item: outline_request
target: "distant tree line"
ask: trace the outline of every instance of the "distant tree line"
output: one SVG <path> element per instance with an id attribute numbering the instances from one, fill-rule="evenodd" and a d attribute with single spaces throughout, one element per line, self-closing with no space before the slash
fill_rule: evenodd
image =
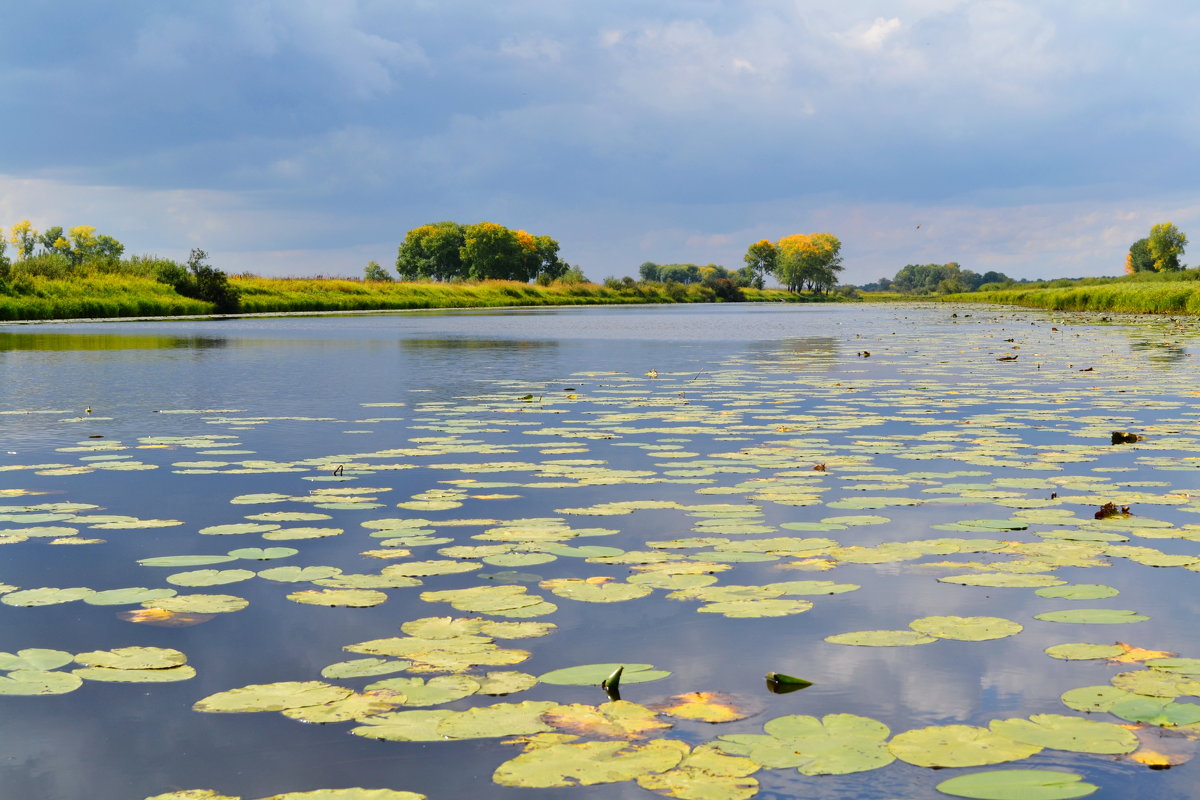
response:
<path id="1" fill-rule="evenodd" d="M 1131 246 L 1125 258 L 1125 272 L 1131 274 L 1138 272 L 1166 272 L 1183 270 L 1185 266 L 1180 260 L 1188 242 L 1187 237 L 1171 221 L 1152 226 L 1149 236 L 1135 241 Z"/>
<path id="2" fill-rule="evenodd" d="M 960 293 L 999 288 L 1018 283 L 1003 273 L 995 271 L 988 271 L 981 274 L 963 268 L 956 261 L 943 264 L 909 264 L 900 269 L 893 278 L 881 278 L 877 281 L 859 286 L 860 290 L 869 292 L 880 291 L 892 291 L 911 295 Z"/>
<path id="3" fill-rule="evenodd" d="M 762 279 L 749 267 L 731 270 L 716 264 L 701 266 L 694 264 L 658 264 L 646 261 L 639 268 L 639 276 L 643 281 L 667 284 L 700 285 L 713 290 L 719 299 L 730 301 L 739 301 L 744 299 L 741 289 L 749 287 L 762 288 Z"/>
<path id="4" fill-rule="evenodd" d="M 213 303 L 215 312 L 228 313 L 238 310 L 238 298 L 225 273 L 207 263 L 207 254 L 202 250 L 192 250 L 186 265 L 155 256 L 135 256 L 124 258 L 125 245 L 112 236 L 98 233 L 94 226 L 82 225 L 65 229 L 54 225 L 39 233 L 27 219 L 10 226 L 7 236 L 0 228 L 0 293 L 23 294 L 35 291 L 34 279 L 68 280 L 103 274 L 117 274 L 149 278 L 172 287 L 180 295 Z M 7 247 L 12 244 L 14 257 L 9 257 Z"/>
<path id="5" fill-rule="evenodd" d="M 463 280 L 504 280 L 549 282 L 564 277 L 572 267 L 559 258 L 559 242 L 548 236 L 539 236 L 486 221 L 471 225 L 445 221 L 420 226 L 409 231 L 398 250 L 396 269 L 402 279 L 446 281 Z"/>

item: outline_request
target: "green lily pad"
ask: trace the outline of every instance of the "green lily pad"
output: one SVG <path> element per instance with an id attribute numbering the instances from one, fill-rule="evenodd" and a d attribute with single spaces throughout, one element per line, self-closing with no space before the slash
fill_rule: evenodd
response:
<path id="1" fill-rule="evenodd" d="M 1123 653 L 1124 649 L 1118 644 L 1064 643 L 1046 648 L 1044 652 L 1054 658 L 1065 660 L 1086 660 L 1108 658 L 1112 658 Z"/>
<path id="2" fill-rule="evenodd" d="M 103 682 L 138 683 L 156 683 L 173 682 L 191 679 L 196 675 L 195 669 L 188 664 L 169 668 L 148 668 L 144 669 L 130 668 L 84 667 L 72 670 L 73 674 L 84 679 Z"/>
<path id="3" fill-rule="evenodd" d="M 1071 584 L 1040 589 L 1034 593 L 1042 597 L 1078 600 L 1104 599 L 1119 594 L 1119 590 L 1113 587 L 1101 584 Z"/>
<path id="4" fill-rule="evenodd" d="M 1194 658 L 1157 658 L 1145 662 L 1146 666 L 1155 670 L 1200 677 L 1200 659 Z"/>
<path id="5" fill-rule="evenodd" d="M 19 649 L 16 654 L 0 652 L 0 670 L 8 671 L 15 670 L 28 670 L 39 671 L 52 670 L 72 662 L 75 658 L 71 653 L 58 650 L 38 648 Z"/>
<path id="6" fill-rule="evenodd" d="M 380 658 L 376 657 L 355 659 L 339 662 L 329 665 L 322 669 L 321 676 L 330 679 L 340 679 L 362 677 L 370 677 L 398 672 L 407 669 L 412 663 L 406 660 Z"/>
<path id="7" fill-rule="evenodd" d="M 184 653 L 175 649 L 154 647 L 123 647 L 115 649 L 80 653 L 73 658 L 77 663 L 89 667 L 99 667 L 113 669 L 166 669 L 185 664 L 188 659 Z"/>
<path id="8" fill-rule="evenodd" d="M 273 560 L 291 556 L 299 553 L 298 549 L 287 547 L 271 547 L 267 548 L 251 547 L 246 548 L 240 548 L 229 551 L 228 555 L 234 558 L 253 560 Z"/>
<path id="9" fill-rule="evenodd" d="M 286 709 L 281 713 L 286 717 L 312 724 L 320 724 L 358 720 L 378 714 L 388 713 L 398 706 L 403 696 L 388 696 L 382 694 L 352 694 L 344 698 L 325 704 Z"/>
<path id="10" fill-rule="evenodd" d="M 349 689 L 317 681 L 289 682 L 249 685 L 209 695 L 193 704 L 193 710 L 220 713 L 276 711 L 328 703 L 348 697 L 353 692 Z"/>
<path id="11" fill-rule="evenodd" d="M 296 603 L 333 607 L 347 607 L 360 608 L 378 606 L 389 598 L 385 592 L 369 589 L 323 589 L 321 590 L 303 590 L 289 593 L 286 598 Z"/>
<path id="12" fill-rule="evenodd" d="M 1024 628 L 1020 624 L 1003 618 L 982 616 L 974 617 L 942 616 L 919 618 L 911 622 L 910 627 L 917 632 L 940 638 L 964 641 L 983 641 L 1008 637 L 1020 632 Z"/>
<path id="13" fill-rule="evenodd" d="M 825 641 L 836 644 L 879 647 L 907 646 L 927 644 L 938 640 L 934 637 L 911 630 L 871 630 L 832 635 L 825 637 Z"/>
<path id="14" fill-rule="evenodd" d="M 1015 588 L 1054 587 L 1067 582 L 1052 575 L 1042 574 L 990 573 L 943 576 L 937 580 L 946 583 L 953 583 L 962 585 L 995 588 Z"/>
<path id="15" fill-rule="evenodd" d="M 447 709 L 417 710 L 384 713 L 364 718 L 361 726 L 351 729 L 350 733 L 359 737 L 390 741 L 442 741 L 443 737 L 436 730 L 441 721 L 457 713 Z"/>
<path id="16" fill-rule="evenodd" d="M 142 606 L 148 608 L 156 608 L 174 612 L 203 614 L 226 613 L 234 612 L 242 609 L 249 605 L 249 601 L 237 596 L 220 594 L 190 594 L 143 602 Z"/>
<path id="17" fill-rule="evenodd" d="M 193 587 L 222 585 L 240 582 L 255 577 L 256 573 L 250 570 L 240 569 L 229 569 L 223 570 L 205 569 L 172 574 L 166 578 L 167 582 L 180 586 Z"/>
<path id="18" fill-rule="evenodd" d="M 1013 740 L 984 728 L 966 725 L 945 725 L 928 727 L 907 731 L 894 737 L 888 745 L 889 750 L 899 759 L 918 766 L 933 767 L 966 767 L 987 765 L 1023 759 L 1040 752 L 1043 747 Z"/>
<path id="19" fill-rule="evenodd" d="M 482 695 L 497 696 L 502 696 L 526 690 L 539 683 L 537 677 L 529 674 L 516 671 L 493 671 L 478 679 L 480 685 L 477 693 Z"/>
<path id="20" fill-rule="evenodd" d="M 942 781 L 934 788 L 945 794 L 977 800 L 1068 800 L 1089 795 L 1098 790 L 1098 786 L 1083 781 L 1081 776 L 1072 773 L 1054 770 L 1028 769 L 1014 769 L 982 772 L 959 776 Z"/>
<path id="21" fill-rule="evenodd" d="M 803 775 L 842 775 L 872 770 L 890 764 L 896 757 L 884 746 L 891 732 L 885 724 L 872 719 L 849 714 L 831 714 L 819 719 L 813 716 L 791 715 L 775 718 L 764 725 L 765 735 L 747 734 L 726 735 L 719 738 L 716 744 L 724 753 L 748 757 L 752 762 L 768 768 L 795 767 Z"/>
<path id="22" fill-rule="evenodd" d="M 1098 685 L 1081 687 L 1064 692 L 1059 699 L 1066 706 L 1074 710 L 1087 712 L 1098 711 L 1108 711 L 1116 703 L 1129 697 L 1129 693 L 1110 685 Z"/>
<path id="23" fill-rule="evenodd" d="M 36 607 L 60 604 L 80 600 L 94 593 L 92 589 L 83 587 L 59 588 L 45 587 L 15 591 L 0 595 L 0 602 L 11 606 L 26 607 Z"/>
<path id="24" fill-rule="evenodd" d="M 430 561 L 416 561 L 389 565 L 381 570 L 382 574 L 386 576 L 424 577 L 429 576 L 463 573 L 478 570 L 483 566 L 477 562 L 446 560 L 432 560 Z"/>
<path id="25" fill-rule="evenodd" d="M 209 565 L 228 562 L 236 560 L 233 555 L 179 555 L 148 558 L 138 560 L 138 563 L 144 566 L 165 567 L 183 567 Z"/>
<path id="26" fill-rule="evenodd" d="M 624 685 L 655 681 L 670 676 L 670 671 L 655 669 L 652 664 L 623 663 L 601 663 L 558 669 L 539 675 L 537 680 L 542 683 L 556 685 L 597 686 L 619 667 L 623 667 L 621 682 Z"/>
<path id="27" fill-rule="evenodd" d="M 499 785 L 543 788 L 601 784 L 633 780 L 643 775 L 664 772 L 678 765 L 690 749 L 684 742 L 660 738 L 643 744 L 631 744 L 625 741 L 607 742 L 556 742 L 540 746 L 535 738 L 522 754 L 500 765 L 493 774 L 493 781 Z"/>
<path id="28" fill-rule="evenodd" d="M 1032 745 L 1075 752 L 1102 754 L 1126 754 L 1138 748 L 1139 740 L 1130 730 L 1115 724 L 1084 719 L 1077 717 L 1052 714 L 1035 714 L 1027 720 L 1018 718 L 991 721 L 989 727 L 993 732 L 1017 741 Z"/>
<path id="29" fill-rule="evenodd" d="M 552 701 L 526 701 L 521 703 L 501 703 L 488 706 L 472 708 L 446 717 L 437 725 L 437 733 L 446 739 L 488 738 L 502 736 L 527 735 L 552 730 L 543 720 L 544 715 L 556 706 Z"/>
<path id="30" fill-rule="evenodd" d="M 343 573 L 340 568 L 329 566 L 310 566 L 306 567 L 290 566 L 283 566 L 265 569 L 258 572 L 258 576 L 270 580 L 281 582 L 307 582 L 335 576 Z"/>
<path id="31" fill-rule="evenodd" d="M 543 581 L 538 585 L 556 595 L 583 602 L 608 603 L 625 601 L 644 597 L 652 593 L 653 589 L 648 586 L 617 581 L 610 578 L 591 579 L 567 578 L 559 578 Z"/>
<path id="32" fill-rule="evenodd" d="M 0 677 L 0 695 L 48 695 L 63 694 L 73 691 L 82 685 L 82 679 L 74 674 L 54 671 L 19 669 Z"/>
<path id="33" fill-rule="evenodd" d="M 1103 624 L 1113 624 L 1130 623 L 1144 621 L 1150 618 L 1130 610 L 1116 609 L 1070 609 L 1037 614 L 1034 618 L 1039 620 L 1060 623 Z"/>
<path id="34" fill-rule="evenodd" d="M 759 787 L 758 781 L 750 776 L 759 770 L 759 766 L 747 758 L 725 755 L 710 744 L 696 747 L 677 767 L 662 773 L 650 773 L 636 778 L 639 785 L 656 793 L 681 800 L 747 800 L 757 794 Z"/>
<path id="35" fill-rule="evenodd" d="M 177 591 L 169 588 L 153 589 L 142 587 L 131 587 L 129 588 L 98 591 L 84 597 L 84 602 L 90 605 L 117 605 L 138 604 L 149 601 L 175 596 Z"/>
<path id="36" fill-rule="evenodd" d="M 431 678 L 427 681 L 418 677 L 391 678 L 369 684 L 364 690 L 368 692 L 398 692 L 406 698 L 400 702 L 407 706 L 431 706 L 451 702 L 476 693 L 480 687 L 480 683 L 473 678 L 460 675 L 445 675 Z"/>
<path id="37" fill-rule="evenodd" d="M 1149 697 L 1127 694 L 1108 709 L 1114 715 L 1132 722 L 1139 722 L 1166 727 L 1172 727 L 1200 723 L 1200 704 L 1188 703 L 1179 703 L 1167 698 Z"/>
<path id="38" fill-rule="evenodd" d="M 205 535 L 239 535 L 253 533 L 261 533 L 278 529 L 282 526 L 277 524 L 261 523 L 235 523 L 211 526 L 199 529 L 199 533 Z"/>
<path id="39" fill-rule="evenodd" d="M 811 609 L 813 605 L 810 601 L 781 598 L 765 598 L 709 603 L 698 608 L 698 613 L 716 613 L 732 618 L 751 618 L 776 617 L 802 613 Z"/>

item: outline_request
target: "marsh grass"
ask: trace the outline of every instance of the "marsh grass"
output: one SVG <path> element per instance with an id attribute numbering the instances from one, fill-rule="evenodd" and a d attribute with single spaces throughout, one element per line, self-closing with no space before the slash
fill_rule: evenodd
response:
<path id="1" fill-rule="evenodd" d="M 996 303 L 1057 310 L 1106 311 L 1121 313 L 1180 314 L 1200 314 L 1200 270 L 1187 270 L 1175 273 L 1140 274 L 1108 279 L 1084 279 L 1072 282 L 1060 281 L 1009 289 L 943 296 L 938 300 Z"/>
<path id="2" fill-rule="evenodd" d="M 509 281 L 490 281 L 475 283 L 375 282 L 345 279 L 264 278 L 251 276 L 234 276 L 229 280 L 239 296 L 239 313 L 270 313 L 442 308 L 691 302 L 715 302 L 717 298 L 711 289 L 698 285 L 684 287 L 647 283 L 610 287 L 587 283 L 553 283 L 545 287 Z M 154 281 L 152 264 L 147 263 L 140 274 L 95 269 L 64 276 L 29 271 L 16 275 L 0 298 L 0 320 L 37 320 L 149 316 L 205 315 L 213 313 L 213 304 L 180 296 L 171 286 Z M 836 298 L 797 296 L 783 290 L 744 290 L 747 301 L 801 302 Z"/>

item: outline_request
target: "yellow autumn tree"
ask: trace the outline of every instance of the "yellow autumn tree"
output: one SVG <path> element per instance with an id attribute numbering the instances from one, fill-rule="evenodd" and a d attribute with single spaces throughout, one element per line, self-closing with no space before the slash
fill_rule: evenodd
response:
<path id="1" fill-rule="evenodd" d="M 829 233 L 795 234 L 781 238 L 775 247 L 778 253 L 774 272 L 778 280 L 794 293 L 807 289 L 822 292 L 833 289 L 837 283 L 837 275 L 842 269 L 840 252 L 841 242 L 837 237 Z"/>
<path id="2" fill-rule="evenodd" d="M 16 245 L 16 252 L 19 259 L 29 258 L 32 254 L 38 237 L 38 231 L 33 228 L 29 220 L 25 219 L 11 226 L 10 239 L 11 243 Z"/>

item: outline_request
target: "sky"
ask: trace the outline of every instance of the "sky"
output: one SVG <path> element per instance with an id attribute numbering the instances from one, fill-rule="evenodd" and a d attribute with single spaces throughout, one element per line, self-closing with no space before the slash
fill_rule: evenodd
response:
<path id="1" fill-rule="evenodd" d="M 889 277 L 906 264 L 956 261 L 966 268 L 1028 278 L 1120 274 L 1128 246 L 1157 222 L 1172 221 L 1200 242 L 1200 118 L 1200 5 L 1178 0 L 846 0 L 840 3 L 778 0 L 508 0 L 502 3 L 411 0 L 123 0 L 119 3 L 47 1 L 6 7 L 0 62 L 0 227 L 27 218 L 38 228 L 89 224 L 127 244 L 127 251 L 181 258 L 200 246 L 222 270 L 267 275 L 359 275 L 371 259 L 391 268 L 407 229 L 438 220 L 491 221 L 558 239 L 562 257 L 593 279 L 636 274 L 641 262 L 718 264 L 736 269 L 750 243 L 797 233 L 831 232 L 842 241 L 847 284 Z"/>

